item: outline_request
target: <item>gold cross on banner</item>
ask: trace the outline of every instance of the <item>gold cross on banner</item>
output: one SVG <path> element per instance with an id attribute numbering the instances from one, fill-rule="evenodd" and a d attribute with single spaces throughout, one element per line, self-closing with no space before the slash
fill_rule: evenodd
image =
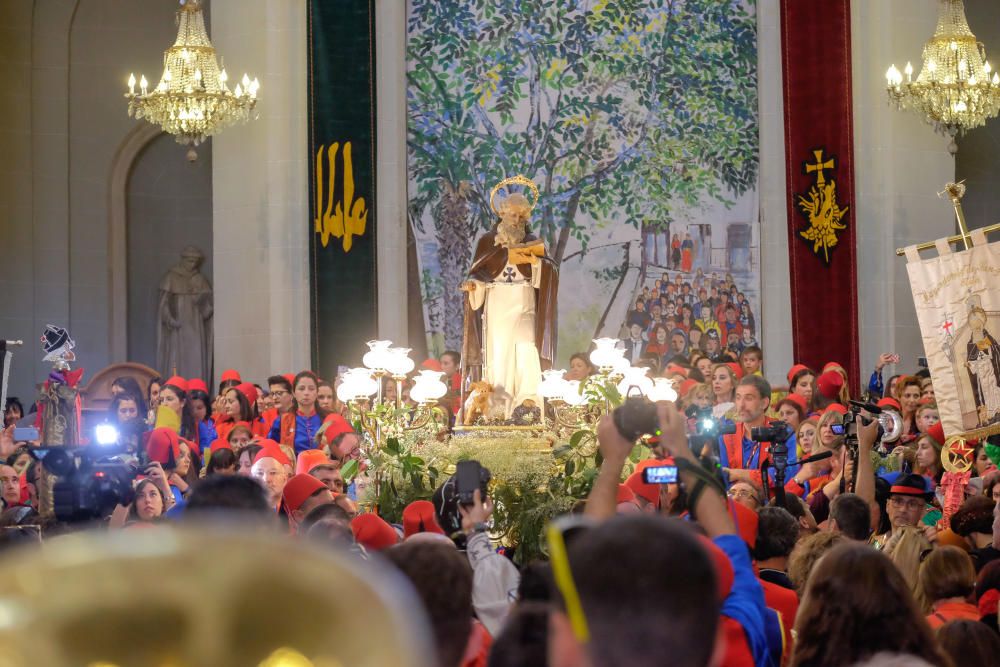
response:
<path id="1" fill-rule="evenodd" d="M 813 151 L 816 160 L 816 164 L 806 164 L 806 175 L 814 172 L 818 172 L 816 178 L 816 186 L 823 186 L 825 183 L 825 178 L 824 171 L 828 169 L 831 170 L 835 168 L 835 160 L 833 157 L 823 162 L 823 149 Z"/>

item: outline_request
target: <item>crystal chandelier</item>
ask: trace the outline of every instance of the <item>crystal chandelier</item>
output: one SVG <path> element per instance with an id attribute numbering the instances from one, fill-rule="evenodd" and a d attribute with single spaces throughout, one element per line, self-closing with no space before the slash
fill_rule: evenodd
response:
<path id="1" fill-rule="evenodd" d="M 886 73 L 889 99 L 902 109 L 908 108 L 919 113 L 940 132 L 952 138 L 949 150 L 953 154 L 958 150 L 954 137 L 972 128 L 981 126 L 1000 112 L 1000 78 L 987 61 L 984 46 L 976 40 L 969 27 L 962 0 L 939 0 L 939 15 L 934 35 L 923 47 L 921 72 L 914 81 L 912 64 L 908 62 L 902 73 L 893 64 Z"/>
<path id="2" fill-rule="evenodd" d="M 246 74 L 231 92 L 227 85 L 228 76 L 224 68 L 220 70 L 215 51 L 206 32 L 202 7 L 204 0 L 180 0 L 181 6 L 177 13 L 178 34 L 175 43 L 164 52 L 164 68 L 159 83 L 151 90 L 145 76 L 141 74 L 136 92 L 137 81 L 133 72 L 128 81 L 129 115 L 161 126 L 165 132 L 175 135 L 177 142 L 183 145 L 197 146 L 209 136 L 216 134 L 227 126 L 247 121 L 256 104 L 260 83 Z M 188 153 L 188 159 L 196 160 L 196 153 L 192 147 Z"/>

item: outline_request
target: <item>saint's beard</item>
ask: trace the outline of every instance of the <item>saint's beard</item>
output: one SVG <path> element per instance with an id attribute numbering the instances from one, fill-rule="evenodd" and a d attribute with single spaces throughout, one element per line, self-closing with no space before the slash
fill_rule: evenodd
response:
<path id="1" fill-rule="evenodd" d="M 508 248 L 521 243 L 526 235 L 526 221 L 516 218 L 510 220 L 501 220 L 498 226 L 496 237 L 496 245 Z"/>

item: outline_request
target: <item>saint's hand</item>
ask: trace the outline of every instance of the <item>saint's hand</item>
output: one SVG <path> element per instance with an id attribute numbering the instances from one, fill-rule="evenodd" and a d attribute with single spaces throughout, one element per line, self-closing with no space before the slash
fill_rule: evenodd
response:
<path id="1" fill-rule="evenodd" d="M 470 292 L 474 290 L 475 286 L 475 281 L 464 281 L 459 287 L 460 291 L 466 292 Z"/>

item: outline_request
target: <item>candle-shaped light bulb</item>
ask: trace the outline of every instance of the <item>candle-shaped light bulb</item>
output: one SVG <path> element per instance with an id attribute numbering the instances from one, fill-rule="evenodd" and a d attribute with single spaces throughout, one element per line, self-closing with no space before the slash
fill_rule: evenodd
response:
<path id="1" fill-rule="evenodd" d="M 130 94 L 134 95 L 135 91 L 136 79 L 134 73 L 130 73 L 130 76 L 128 80 L 129 92 Z"/>
<path id="2" fill-rule="evenodd" d="M 165 69 L 162 77 L 163 81 L 170 82 L 172 79 L 172 74 L 171 70 L 167 69 Z"/>
<path id="3" fill-rule="evenodd" d="M 907 64 L 904 71 L 907 77 L 907 81 L 908 83 L 912 82 L 912 74 L 914 70 L 911 62 L 907 62 Z"/>
<path id="4" fill-rule="evenodd" d="M 237 84 L 234 93 L 235 97 L 239 98 L 243 96 L 243 91 L 241 86 L 238 82 Z"/>
<path id="5" fill-rule="evenodd" d="M 200 69 L 201 68 L 196 68 L 195 72 L 194 73 L 194 80 L 200 83 L 202 79 L 202 73 Z"/>
<path id="6" fill-rule="evenodd" d="M 994 85 L 1000 85 L 1000 74 L 996 73 L 993 74 L 992 83 Z"/>
<path id="7" fill-rule="evenodd" d="M 987 75 L 988 74 L 992 71 L 992 68 L 988 60 L 984 62 L 984 71 Z"/>
<path id="8" fill-rule="evenodd" d="M 242 85 L 244 89 L 248 89 L 250 85 L 250 81 L 248 76 L 245 72 L 242 79 Z"/>
<path id="9" fill-rule="evenodd" d="M 219 78 L 220 82 L 225 83 L 228 79 L 228 75 L 224 67 L 219 74 Z"/>
<path id="10" fill-rule="evenodd" d="M 140 81 L 140 86 L 141 92 L 144 96 L 147 92 L 148 84 L 146 77 L 142 74 Z"/>

